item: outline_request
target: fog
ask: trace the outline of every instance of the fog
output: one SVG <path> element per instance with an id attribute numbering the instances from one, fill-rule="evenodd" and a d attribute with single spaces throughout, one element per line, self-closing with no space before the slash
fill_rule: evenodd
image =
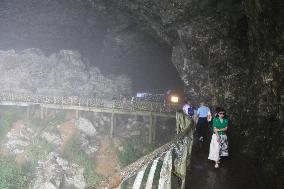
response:
<path id="1" fill-rule="evenodd" d="M 128 15 L 117 10 L 113 10 L 108 7 L 92 7 L 88 1 L 36 1 L 4 0 L 0 2 L 0 22 L 1 26 L 0 35 L 0 50 L 6 50 L 10 49 L 21 50 L 31 48 L 37 48 L 43 51 L 47 55 L 58 52 L 63 49 L 78 51 L 86 64 L 98 67 L 105 75 L 112 74 L 126 74 L 132 79 L 134 91 L 163 92 L 169 89 L 173 89 L 182 87 L 181 81 L 175 68 L 171 63 L 171 48 L 145 31 L 145 26 L 138 24 L 138 21 Z"/>

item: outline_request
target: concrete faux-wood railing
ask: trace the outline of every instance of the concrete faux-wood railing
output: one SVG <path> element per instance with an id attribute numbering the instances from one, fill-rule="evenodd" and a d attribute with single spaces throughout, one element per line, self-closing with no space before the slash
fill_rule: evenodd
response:
<path id="1" fill-rule="evenodd" d="M 92 189 L 117 189 L 121 188 L 124 183 L 131 180 L 126 188 L 138 189 L 142 188 L 149 189 L 153 188 L 153 184 L 158 162 L 162 162 L 161 170 L 159 174 L 159 178 L 156 178 L 156 184 L 159 189 L 170 189 L 173 187 L 172 180 L 173 174 L 182 182 L 176 183 L 179 186 L 174 186 L 174 188 L 178 188 L 185 189 L 185 180 L 187 167 L 190 165 L 190 161 L 193 142 L 193 138 L 194 124 L 193 120 L 182 113 L 177 111 L 176 115 L 177 123 L 176 125 L 178 134 L 173 140 L 166 144 L 158 148 L 151 153 L 141 158 L 118 172 L 118 173 L 102 182 L 96 186 L 89 187 Z M 149 172 L 145 174 L 146 167 L 150 168 Z"/>
<path id="2" fill-rule="evenodd" d="M 175 117 L 172 113 L 166 111 L 163 103 L 146 101 L 140 101 L 118 100 L 108 101 L 101 99 L 97 98 L 93 98 L 73 96 L 51 96 L 31 94 L 26 94 L 12 93 L 0 92 L 0 100 L 2 105 L 12 105 L 27 106 L 33 104 L 39 104 L 45 106 L 54 107 L 64 109 L 87 110 L 91 111 L 106 112 L 110 112 L 115 111 L 116 113 L 127 114 L 139 114 L 143 115 L 149 112 L 156 115 L 161 116 L 166 116 L 166 117 L 170 116 Z"/>
<path id="3" fill-rule="evenodd" d="M 149 138 L 149 144 L 155 139 L 155 127 L 156 117 L 165 117 L 174 118 L 175 116 L 174 112 L 168 112 L 165 107 L 163 103 L 146 101 L 115 100 L 109 101 L 103 99 L 73 96 L 52 96 L 33 94 L 27 94 L 11 92 L 0 92 L 0 105 L 27 106 L 27 112 L 29 112 L 29 108 L 33 105 L 39 105 L 41 110 L 41 117 L 43 120 L 45 116 L 46 117 L 48 109 L 55 109 L 76 110 L 76 118 L 79 118 L 80 114 L 80 111 L 86 111 L 106 113 L 111 113 L 111 125 L 110 134 L 112 138 L 116 124 L 116 115 L 120 114 L 133 115 L 141 115 L 150 117 Z"/>

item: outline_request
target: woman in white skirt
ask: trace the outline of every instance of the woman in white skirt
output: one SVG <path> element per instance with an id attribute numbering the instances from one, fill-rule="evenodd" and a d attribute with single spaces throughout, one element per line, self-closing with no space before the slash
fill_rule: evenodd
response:
<path id="1" fill-rule="evenodd" d="M 228 156 L 228 144 L 226 132 L 228 127 L 228 120 L 224 118 L 225 116 L 225 111 L 224 109 L 220 109 L 217 116 L 213 119 L 213 134 L 211 139 L 209 155 L 208 159 L 211 160 L 215 161 L 215 168 L 219 168 L 220 160 L 220 156 Z"/>

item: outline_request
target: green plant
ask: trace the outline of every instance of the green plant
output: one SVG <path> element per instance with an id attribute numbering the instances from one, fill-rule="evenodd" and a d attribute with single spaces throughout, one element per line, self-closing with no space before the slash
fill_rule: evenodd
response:
<path id="1" fill-rule="evenodd" d="M 130 142 L 127 142 L 124 146 L 123 152 L 122 150 L 118 155 L 118 159 L 121 166 L 124 167 L 135 161 L 140 157 L 141 157 L 142 153 L 138 151 L 138 150 L 134 148 L 133 144 L 129 141 Z"/>
<path id="2" fill-rule="evenodd" d="M 157 144 L 153 143 L 148 145 L 147 145 L 145 149 L 143 151 L 143 155 L 146 155 L 151 153 L 158 147 Z"/>
<path id="3" fill-rule="evenodd" d="M 47 154 L 53 150 L 53 148 L 52 144 L 49 143 L 44 140 L 38 139 L 34 141 L 33 145 L 30 146 L 27 151 L 28 158 L 30 163 L 32 167 L 30 168 L 34 168 L 37 164 L 38 160 L 41 160 L 45 158 Z"/>
<path id="4" fill-rule="evenodd" d="M 14 159 L 9 157 L 0 157 L 0 188 L 3 189 L 17 189 L 26 188 L 26 187 L 28 184 L 28 180 L 26 176 L 24 174 L 21 167 L 16 164 L 15 163 Z"/>
<path id="5" fill-rule="evenodd" d="M 128 184 L 129 183 L 125 182 L 121 184 L 121 189 L 128 189 L 129 187 L 128 188 Z"/>
<path id="6" fill-rule="evenodd" d="M 66 159 L 76 162 L 77 164 L 84 168 L 84 175 L 86 179 L 88 184 L 91 185 L 95 184 L 102 179 L 102 178 L 95 173 L 95 164 L 94 159 L 90 157 L 84 152 L 80 150 L 79 146 L 76 142 L 77 140 L 75 136 L 74 138 L 70 140 L 66 146 L 65 146 L 63 154 Z"/>
<path id="7" fill-rule="evenodd" d="M 39 118 L 31 118 L 27 120 L 25 120 L 25 125 L 30 128 L 31 128 L 36 131 L 37 131 L 43 128 L 44 126 L 45 128 L 46 123 L 45 123 Z"/>
<path id="8" fill-rule="evenodd" d="M 118 157 L 119 162 L 120 166 L 124 167 L 135 161 L 141 157 L 145 155 L 149 154 L 154 151 L 157 147 L 157 145 L 155 144 L 146 145 L 141 142 L 142 141 L 135 139 L 131 139 L 133 140 L 128 140 L 128 141 L 124 143 L 124 147 L 123 151 L 119 152 Z"/>
<path id="9" fill-rule="evenodd" d="M 65 120 L 65 112 L 60 112 L 58 113 L 57 113 L 53 116 L 48 118 L 47 120 L 47 124 L 48 123 L 55 125 L 63 123 Z"/>
<path id="10" fill-rule="evenodd" d="M 20 110 L 13 108 L 4 108 L 6 109 L 1 109 L 0 112 L 1 116 L 0 117 L 0 126 L 1 124 L 0 131 L 0 137 L 3 137 L 11 128 L 14 121 L 20 117 L 21 114 L 22 116 L 22 112 L 20 112 Z"/>

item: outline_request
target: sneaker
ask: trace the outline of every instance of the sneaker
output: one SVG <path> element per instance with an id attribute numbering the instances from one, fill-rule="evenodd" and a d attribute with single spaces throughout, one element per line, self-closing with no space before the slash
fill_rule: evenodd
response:
<path id="1" fill-rule="evenodd" d="M 214 167 L 217 168 L 219 168 L 219 164 L 217 162 Z"/>

